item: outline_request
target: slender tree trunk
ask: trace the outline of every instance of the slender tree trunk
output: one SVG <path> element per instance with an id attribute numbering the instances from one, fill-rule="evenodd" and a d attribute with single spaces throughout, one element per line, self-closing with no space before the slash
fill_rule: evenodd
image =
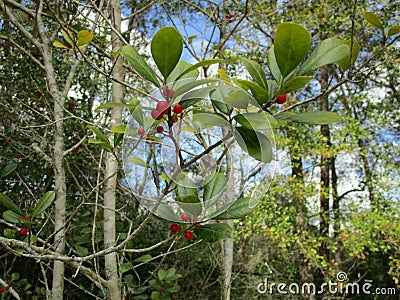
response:
<path id="1" fill-rule="evenodd" d="M 116 157 L 118 156 L 118 149 L 113 153 L 107 153 L 105 174 L 106 182 L 106 188 L 104 196 L 104 239 L 105 249 L 112 246 L 116 243 L 115 220 L 116 192 L 117 178 L 119 167 Z M 105 266 L 108 285 L 107 295 L 106 299 L 113 300 L 121 299 L 118 271 L 117 256 L 115 252 L 105 255 Z M 116 0 L 112 0 L 110 4 L 111 10 L 112 25 L 117 32 L 121 33 L 121 12 L 120 1 Z M 122 103 L 124 94 L 123 87 L 121 84 L 114 81 L 112 85 L 112 103 Z M 116 56 L 113 62 L 114 67 L 112 73 L 113 78 L 120 80 L 124 80 L 123 69 L 123 62 L 121 57 Z M 119 108 L 113 108 L 111 112 L 111 128 L 121 124 L 122 122 L 122 110 Z M 113 51 L 117 51 L 122 46 L 122 42 L 116 33 L 112 29 L 111 34 Z M 109 139 L 112 141 L 112 137 Z"/>

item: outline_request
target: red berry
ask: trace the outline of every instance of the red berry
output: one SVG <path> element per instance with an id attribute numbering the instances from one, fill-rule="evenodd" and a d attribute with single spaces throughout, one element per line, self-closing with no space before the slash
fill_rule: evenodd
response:
<path id="1" fill-rule="evenodd" d="M 20 155 L 15 155 L 15 156 L 16 159 L 20 159 L 21 158 Z"/>
<path id="2" fill-rule="evenodd" d="M 169 107 L 169 103 L 166 101 L 160 101 L 157 103 L 156 110 L 164 115 L 164 114 L 168 113 Z"/>
<path id="3" fill-rule="evenodd" d="M 25 216 L 23 216 L 22 219 L 25 220 L 29 220 L 29 216 L 27 215 Z"/>
<path id="4" fill-rule="evenodd" d="M 9 285 L 10 285 L 11 281 L 12 280 L 7 279 L 9 280 L 6 280 L 6 284 Z"/>
<path id="5" fill-rule="evenodd" d="M 183 213 L 181 217 L 184 222 L 185 220 L 185 222 L 189 220 L 190 219 L 188 214 L 187 213 Z"/>
<path id="6" fill-rule="evenodd" d="M 27 235 L 28 231 L 29 230 L 25 227 L 24 227 L 20 229 L 20 234 L 24 236 L 25 235 Z"/>
<path id="7" fill-rule="evenodd" d="M 103 230 L 101 233 L 101 234 L 103 237 L 105 233 L 104 232 Z"/>
<path id="8" fill-rule="evenodd" d="M 197 221 L 197 217 L 193 217 L 191 223 L 196 223 Z"/>
<path id="9" fill-rule="evenodd" d="M 76 109 L 75 108 L 75 104 L 73 102 L 69 102 L 68 104 L 68 108 L 72 110 Z"/>
<path id="10" fill-rule="evenodd" d="M 163 116 L 163 114 L 157 110 L 152 110 L 151 113 L 152 118 L 156 120 L 161 120 Z"/>
<path id="11" fill-rule="evenodd" d="M 8 291 L 10 288 L 10 286 L 6 286 L 8 287 L 4 288 Z"/>
<path id="12" fill-rule="evenodd" d="M 179 117 L 175 116 L 171 118 L 171 122 L 174 123 L 178 122 L 178 118 Z"/>
<path id="13" fill-rule="evenodd" d="M 283 95 L 279 95 L 276 99 L 276 102 L 279 104 L 284 104 L 286 102 L 287 96 L 286 94 L 281 94 Z"/>
<path id="14" fill-rule="evenodd" d="M 186 231 L 185 233 L 185 237 L 187 240 L 191 240 L 193 237 L 193 232 L 190 231 Z"/>
<path id="15" fill-rule="evenodd" d="M 156 130 L 158 133 L 162 133 L 164 130 L 163 126 L 159 125 L 161 126 L 157 126 L 156 129 Z"/>
<path id="16" fill-rule="evenodd" d="M 34 92 L 34 95 L 36 99 L 40 99 L 42 95 L 41 91 L 38 90 Z"/>
<path id="17" fill-rule="evenodd" d="M 0 288 L 0 293 L 4 293 L 4 289 L 2 288 Z"/>
<path id="18" fill-rule="evenodd" d="M 176 104 L 173 109 L 176 114 L 181 114 L 183 110 L 183 108 L 180 104 Z"/>
<path id="19" fill-rule="evenodd" d="M 175 223 L 174 223 L 170 225 L 170 231 L 175 233 L 176 232 L 180 231 L 179 230 L 179 225 Z"/>
<path id="20" fill-rule="evenodd" d="M 39 106 L 37 107 L 41 108 L 45 108 L 47 106 L 43 103 L 41 103 L 37 105 Z"/>
<path id="21" fill-rule="evenodd" d="M 9 145 L 9 143 L 10 145 L 12 141 L 8 139 L 7 140 L 6 138 L 5 143 Z"/>
<path id="22" fill-rule="evenodd" d="M 142 135 L 146 132 L 145 131 L 143 128 L 139 128 L 137 132 L 138 132 L 138 134 Z"/>

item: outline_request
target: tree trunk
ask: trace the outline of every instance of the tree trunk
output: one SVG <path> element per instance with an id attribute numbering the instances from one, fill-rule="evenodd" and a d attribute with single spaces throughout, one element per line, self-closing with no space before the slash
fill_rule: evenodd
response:
<path id="1" fill-rule="evenodd" d="M 116 240 L 115 223 L 116 186 L 119 167 L 117 159 L 118 153 L 118 148 L 112 153 L 107 153 L 105 174 L 106 182 L 106 188 L 104 196 L 104 246 L 107 248 L 115 245 Z M 117 255 L 115 252 L 105 255 L 105 267 L 108 286 L 106 299 L 113 300 L 121 299 L 118 271 Z M 114 0 L 110 2 L 111 11 L 112 25 L 117 32 L 121 33 L 121 9 L 119 1 Z M 113 62 L 112 77 L 123 82 L 124 77 L 123 72 L 123 62 L 121 56 L 116 56 Z M 112 85 L 112 103 L 122 103 L 124 94 L 123 87 L 121 84 L 114 81 Z M 122 110 L 119 108 L 113 108 L 111 112 L 111 128 L 121 124 L 122 122 Z M 116 51 L 123 45 L 116 32 L 111 31 L 112 47 L 113 51 Z M 110 139 L 113 144 L 113 139 L 111 135 Z"/>

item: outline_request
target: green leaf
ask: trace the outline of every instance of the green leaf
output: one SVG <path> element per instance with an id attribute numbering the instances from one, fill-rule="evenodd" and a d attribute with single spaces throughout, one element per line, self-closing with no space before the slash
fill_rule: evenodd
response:
<path id="1" fill-rule="evenodd" d="M 344 71 L 349 69 L 350 67 L 350 56 L 351 40 L 347 40 L 344 44 L 348 46 L 348 55 L 342 60 L 338 62 L 338 64 Z M 353 39 L 352 59 L 352 63 L 354 63 L 357 59 L 359 51 L 359 44 L 356 38 Z"/>
<path id="2" fill-rule="evenodd" d="M 13 172 L 14 172 L 18 165 L 18 163 L 12 163 L 7 165 L 2 169 L 1 173 L 1 177 L 5 177 L 12 173 Z"/>
<path id="3" fill-rule="evenodd" d="M 164 78 L 166 80 L 175 67 L 178 63 L 182 53 L 183 47 L 183 40 L 181 35 L 174 27 L 168 26 L 162 28 L 157 32 L 152 40 L 151 45 L 151 50 L 152 56 L 157 66 Z"/>
<path id="4" fill-rule="evenodd" d="M 4 237 L 11 239 L 15 238 L 15 231 L 13 229 L 5 228 L 4 231 Z"/>
<path id="5" fill-rule="evenodd" d="M 21 223 L 22 219 L 22 214 L 18 214 L 13 211 L 9 210 L 3 212 L 2 217 L 3 215 L 3 219 L 11 223 Z"/>
<path id="6" fill-rule="evenodd" d="M 126 103 L 117 103 L 109 102 L 99 105 L 95 110 L 96 112 L 100 110 L 100 109 L 117 108 L 129 108 L 131 109 L 136 107 L 137 105 L 130 104 Z"/>
<path id="7" fill-rule="evenodd" d="M 78 246 L 80 245 L 75 245 L 75 248 L 79 256 L 80 255 L 82 257 L 88 255 L 89 252 L 87 248 L 86 247 Z"/>
<path id="8" fill-rule="evenodd" d="M 0 193 L 0 202 L 3 206 L 17 214 L 21 215 L 22 217 L 23 213 L 20 209 L 8 196 L 3 193 Z"/>
<path id="9" fill-rule="evenodd" d="M 299 72 L 300 75 L 308 74 L 317 69 L 323 66 L 337 62 L 342 60 L 349 56 L 350 51 L 348 45 L 341 40 L 335 37 L 323 40 L 314 50 L 304 63 L 301 68 Z"/>
<path id="10" fill-rule="evenodd" d="M 229 105 L 235 108 L 242 109 L 246 109 L 251 101 L 251 97 L 250 96 L 246 91 L 242 90 L 236 90 L 231 93 L 226 97 L 224 98 L 224 102 Z"/>
<path id="11" fill-rule="evenodd" d="M 250 207 L 250 203 L 251 199 L 250 197 L 246 197 L 244 198 L 240 198 L 233 202 L 228 204 L 221 208 L 213 214 L 212 219 L 221 220 L 237 219 L 247 215 L 252 212 L 255 208 L 255 205 L 254 207 Z"/>
<path id="12" fill-rule="evenodd" d="M 219 114 L 215 113 L 211 113 L 202 111 L 198 111 L 194 110 L 193 119 L 192 121 L 194 125 L 199 126 L 197 127 L 210 126 L 229 126 L 229 122 L 223 117 Z"/>
<path id="13" fill-rule="evenodd" d="M 202 79 L 188 82 L 188 83 L 181 86 L 175 90 L 174 98 L 175 96 L 175 98 L 191 90 L 196 87 L 203 85 L 205 85 L 211 83 L 215 83 L 220 81 L 220 79 L 214 78 L 204 78 L 206 79 Z"/>
<path id="14" fill-rule="evenodd" d="M 174 80 L 175 81 L 179 80 L 180 79 L 185 75 L 191 72 L 196 71 L 197 71 L 199 67 L 202 67 L 211 65 L 216 63 L 225 62 L 225 60 L 221 59 L 210 59 L 212 60 L 207 60 L 201 61 L 193 65 L 186 69 L 177 76 Z M 174 71 L 175 73 L 175 70 Z"/>
<path id="15" fill-rule="evenodd" d="M 62 43 L 58 41 L 54 41 L 53 44 L 53 46 L 60 48 L 68 49 L 69 48 Z"/>
<path id="16" fill-rule="evenodd" d="M 206 201 L 214 202 L 220 197 L 225 189 L 227 181 L 226 175 L 220 172 L 216 172 L 213 176 L 204 186 L 203 199 L 206 203 Z"/>
<path id="17" fill-rule="evenodd" d="M 158 269 L 158 279 L 162 281 L 166 277 L 167 273 L 165 270 L 160 269 L 159 271 Z"/>
<path id="18" fill-rule="evenodd" d="M 248 129 L 255 130 L 271 130 L 269 129 L 274 128 L 277 126 L 277 122 L 275 118 L 269 114 L 265 112 L 259 112 L 257 113 L 247 113 L 236 115 L 234 118 L 239 124 Z"/>
<path id="19" fill-rule="evenodd" d="M 123 133 L 114 133 L 114 148 L 116 148 L 120 143 L 121 142 L 122 142 L 124 135 Z"/>
<path id="20" fill-rule="evenodd" d="M 378 17 L 372 12 L 365 12 L 364 15 L 365 19 L 372 25 L 377 28 L 382 29 L 380 30 L 384 31 L 384 27 L 382 23 Z"/>
<path id="21" fill-rule="evenodd" d="M 182 220 L 172 208 L 172 207 L 164 203 L 160 203 L 157 209 L 155 214 L 160 217 L 164 219 L 169 220 L 176 222 L 181 222 Z"/>
<path id="22" fill-rule="evenodd" d="M 314 78 L 313 76 L 299 76 L 290 79 L 286 82 L 285 82 L 277 93 L 277 95 L 285 94 L 290 92 L 295 91 L 301 88 Z"/>
<path id="23" fill-rule="evenodd" d="M 193 215 L 193 216 L 197 216 L 201 214 L 202 210 L 202 206 L 199 198 L 198 195 L 191 194 L 193 195 L 180 196 L 175 199 L 177 203 L 184 211 L 189 213 Z"/>
<path id="24" fill-rule="evenodd" d="M 131 270 L 133 266 L 132 263 L 122 263 L 124 264 L 120 264 L 119 267 L 120 272 L 123 273 L 127 272 Z"/>
<path id="25" fill-rule="evenodd" d="M 212 243 L 222 239 L 230 238 L 231 236 L 232 228 L 228 225 L 224 223 L 216 223 L 212 224 L 205 224 L 194 228 L 194 231 L 199 238 L 204 240 L 204 241 Z"/>
<path id="26" fill-rule="evenodd" d="M 81 47 L 82 46 L 84 46 L 91 42 L 93 38 L 93 34 L 86 30 L 82 30 L 77 33 L 78 40 L 77 45 Z"/>
<path id="27" fill-rule="evenodd" d="M 104 147 L 107 152 L 110 152 L 112 149 L 111 145 L 108 143 L 106 143 L 102 141 L 91 138 L 89 138 L 88 141 L 89 144 L 94 144 L 99 145 L 103 147 Z"/>
<path id="28" fill-rule="evenodd" d="M 75 47 L 75 42 L 72 40 L 74 37 L 73 33 L 69 30 L 66 31 L 62 30 L 61 31 L 61 32 L 64 38 L 71 46 Z"/>
<path id="29" fill-rule="evenodd" d="M 89 125 L 87 127 L 94 132 L 94 133 L 98 139 L 107 144 L 111 146 L 109 141 L 107 137 L 97 128 L 93 126 Z"/>
<path id="30" fill-rule="evenodd" d="M 400 33 L 400 25 L 394 25 L 390 27 L 388 31 L 388 36 L 390 37 L 394 35 L 398 35 L 396 34 Z"/>
<path id="31" fill-rule="evenodd" d="M 311 36 L 308 30 L 301 26 L 297 24 L 289 22 L 284 22 L 278 26 L 274 41 L 274 52 L 276 59 L 277 64 L 281 73 L 284 78 L 294 70 L 299 64 L 303 59 L 307 53 L 311 43 Z"/>
<path id="32" fill-rule="evenodd" d="M 131 65 L 137 72 L 140 76 L 156 85 L 157 87 L 161 86 L 155 74 L 148 64 L 146 62 L 144 59 L 137 51 L 134 47 L 127 45 L 125 45 L 119 49 L 117 53 L 118 53 L 124 56 L 124 57 Z"/>
<path id="33" fill-rule="evenodd" d="M 175 285 L 171 287 L 166 289 L 167 292 L 172 293 L 178 293 L 181 289 L 179 285 Z M 181 274 L 177 274 L 175 277 L 179 275 Z M 179 278 L 181 277 L 176 278 L 175 280 Z"/>
<path id="34" fill-rule="evenodd" d="M 11 276 L 12 281 L 18 281 L 20 278 L 20 274 L 16 272 L 17 273 L 13 273 Z"/>
<path id="35" fill-rule="evenodd" d="M 259 104 L 263 104 L 267 102 L 268 102 L 269 99 L 268 95 L 268 91 L 257 84 L 253 82 L 246 80 L 238 79 L 237 81 L 241 87 L 245 90 L 250 90 L 253 96 Z"/>
<path id="36" fill-rule="evenodd" d="M 55 200 L 56 192 L 54 191 L 49 191 L 45 193 L 36 205 L 32 212 L 31 217 L 32 220 L 37 216 L 41 215 L 53 202 Z"/>
<path id="37" fill-rule="evenodd" d="M 313 111 L 311 112 L 307 112 L 293 115 L 288 118 L 289 119 L 295 122 L 305 123 L 309 124 L 322 125 L 335 123 L 340 121 L 341 120 L 340 116 L 336 113 L 335 112 L 323 111 Z"/>
<path id="38" fill-rule="evenodd" d="M 111 129 L 112 132 L 117 133 L 122 133 L 122 134 L 126 132 L 126 130 L 127 124 L 123 124 L 116 126 Z"/>
<path id="39" fill-rule="evenodd" d="M 256 62 L 245 58 L 241 58 L 241 60 L 243 64 L 251 76 L 254 81 L 261 87 L 265 89 L 269 88 L 267 87 L 267 81 L 264 70 L 261 65 L 260 65 Z"/>
<path id="40" fill-rule="evenodd" d="M 135 259 L 134 262 L 144 263 L 149 261 L 153 258 L 152 257 L 150 254 L 146 254 L 144 255 L 143 255 Z"/>
<path id="41" fill-rule="evenodd" d="M 247 152 L 251 156 L 257 160 L 268 163 L 272 160 L 272 145 L 269 139 L 263 134 L 248 128 L 242 127 L 236 127 L 235 137 L 238 143 L 243 150 Z"/>
<path id="42" fill-rule="evenodd" d="M 280 82 L 281 78 L 281 73 L 278 66 L 274 50 L 274 45 L 272 45 L 268 52 L 268 66 L 272 75 L 274 78 L 276 82 Z M 268 84 L 268 88 L 269 90 L 269 86 Z"/>
<path id="43" fill-rule="evenodd" d="M 126 161 L 131 162 L 138 165 L 146 168 L 149 167 L 144 160 L 141 159 L 136 157 L 132 157 L 130 158 Z"/>
<path id="44" fill-rule="evenodd" d="M 184 95 L 179 103 L 181 104 L 184 109 L 199 102 L 200 101 L 205 99 L 211 91 L 212 91 L 216 88 L 213 86 L 207 86 L 196 89 L 190 91 L 185 94 Z"/>

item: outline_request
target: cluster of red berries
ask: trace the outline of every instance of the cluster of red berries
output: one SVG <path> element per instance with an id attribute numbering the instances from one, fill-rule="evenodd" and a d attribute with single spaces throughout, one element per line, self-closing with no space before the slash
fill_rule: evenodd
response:
<path id="1" fill-rule="evenodd" d="M 20 234 L 23 236 L 27 235 L 28 233 L 28 229 L 26 227 L 22 227 L 20 230 Z M 22 220 L 28 221 L 29 220 L 29 216 L 27 215 L 23 216 L 22 215 Z"/>
<path id="2" fill-rule="evenodd" d="M 285 103 L 287 99 L 287 95 L 286 94 L 282 94 L 280 95 L 276 98 L 276 102 L 279 104 L 283 104 Z"/>
<path id="3" fill-rule="evenodd" d="M 178 232 L 180 228 L 178 224 L 176 223 L 174 223 L 170 225 L 170 231 L 174 233 Z M 187 240 L 191 240 L 193 237 L 193 232 L 188 230 L 186 230 L 185 233 L 185 237 Z M 183 213 L 181 216 L 182 221 L 186 222 L 191 220 L 188 214 L 187 213 Z M 191 221 L 191 223 L 196 224 L 196 226 L 200 226 L 200 223 L 197 223 L 197 217 L 193 217 Z"/>
<path id="4" fill-rule="evenodd" d="M 0 288 L 0 294 L 4 293 L 5 289 L 7 292 L 10 288 L 11 280 L 6 280 L 6 282 L 7 286 L 4 288 Z"/>
<path id="5" fill-rule="evenodd" d="M 226 15 L 226 19 L 227 19 L 229 23 L 231 23 L 235 20 L 233 20 L 234 16 L 233 14 L 228 14 L 230 15 Z"/>
<path id="6" fill-rule="evenodd" d="M 160 120 L 164 118 L 164 115 L 167 121 L 170 128 L 174 122 L 175 124 L 178 120 L 178 116 L 183 112 L 183 107 L 179 104 L 174 105 L 171 113 L 171 108 L 169 102 L 163 100 L 158 102 L 155 109 L 151 111 L 151 115 L 154 120 Z M 168 100 L 172 99 L 174 95 L 174 90 L 168 87 L 163 89 L 163 96 Z M 157 133 L 163 133 L 165 127 L 159 125 L 155 128 Z M 142 128 L 138 128 L 138 134 L 143 135 L 146 131 Z"/>

